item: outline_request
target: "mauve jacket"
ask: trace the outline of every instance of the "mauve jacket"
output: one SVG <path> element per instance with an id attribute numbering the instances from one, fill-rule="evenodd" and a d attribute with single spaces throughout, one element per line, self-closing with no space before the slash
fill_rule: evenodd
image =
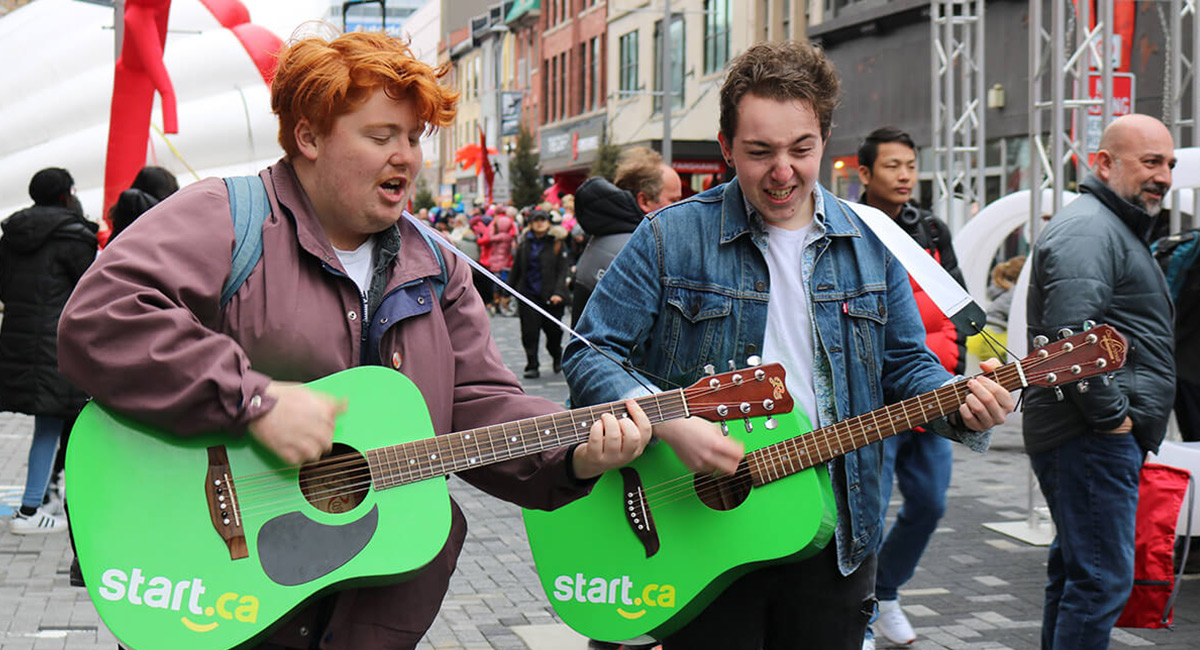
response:
<path id="1" fill-rule="evenodd" d="M 515 376 L 503 365 L 482 303 L 472 284 L 469 268 L 452 255 L 444 255 L 448 278 L 439 302 L 425 279 L 441 272 L 437 259 L 411 223 L 401 219 L 396 230 L 381 233 L 377 258 L 396 255 L 384 269 L 386 285 L 368 331 L 362 329 L 360 291 L 346 275 L 290 165 L 283 160 L 260 173 L 270 196 L 272 213 L 263 227 L 263 257 L 224 310 L 219 308 L 219 295 L 230 270 L 234 238 L 227 191 L 221 179 L 208 179 L 184 188 L 142 216 L 103 252 L 82 279 L 64 311 L 59 331 L 60 363 L 63 373 L 103 404 L 181 435 L 223 429 L 242 436 L 249 421 L 274 403 L 264 392 L 271 379 L 305 382 L 364 363 L 398 367 L 421 391 L 438 435 L 563 410 L 550 401 L 523 394 Z M 414 647 L 436 616 L 466 534 L 466 521 L 454 503 L 451 535 L 438 557 L 415 578 L 396 584 L 340 592 L 321 647 L 336 650 Z M 529 508 L 553 509 L 585 494 L 592 482 L 575 481 L 568 473 L 569 453 L 563 449 L 461 473 L 462 478 L 491 494 Z M 296 614 L 276 631 L 269 641 L 293 647 L 309 647 L 316 605 Z"/>

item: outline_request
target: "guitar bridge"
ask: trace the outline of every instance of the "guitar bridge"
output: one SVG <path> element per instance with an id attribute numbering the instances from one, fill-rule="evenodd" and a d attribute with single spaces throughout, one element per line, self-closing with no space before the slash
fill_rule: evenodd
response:
<path id="1" fill-rule="evenodd" d="M 626 518 L 634 533 L 645 549 L 646 557 L 649 558 L 656 554 L 660 547 L 657 531 L 640 478 L 636 470 L 628 467 L 620 468 L 624 488 L 623 492 L 625 500 L 623 507 Z"/>
<path id="2" fill-rule="evenodd" d="M 242 559 L 248 557 L 248 550 L 226 450 L 224 446 L 208 447 L 208 468 L 205 485 L 205 493 L 213 526 L 228 548 L 231 560 Z"/>

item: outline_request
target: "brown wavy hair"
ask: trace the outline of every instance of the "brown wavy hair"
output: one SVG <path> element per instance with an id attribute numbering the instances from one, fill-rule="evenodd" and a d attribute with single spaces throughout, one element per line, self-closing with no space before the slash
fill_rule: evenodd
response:
<path id="1" fill-rule="evenodd" d="M 720 93 L 720 130 L 726 140 L 732 142 L 737 126 L 737 110 L 741 100 L 747 94 L 779 101 L 803 100 L 809 102 L 818 118 L 822 137 L 827 138 L 831 130 L 833 112 L 839 101 L 840 83 L 835 67 L 822 50 L 806 43 L 794 41 L 758 43 L 731 61 Z"/>
<path id="2" fill-rule="evenodd" d="M 280 120 L 279 142 L 289 159 L 300 154 L 294 135 L 296 126 L 302 119 L 307 120 L 319 135 L 328 135 L 335 119 L 354 110 L 363 104 L 381 87 L 392 100 L 411 99 L 416 103 L 417 116 L 426 126 L 427 133 L 453 123 L 457 110 L 458 93 L 438 82 L 449 73 L 449 66 L 435 68 L 415 58 L 407 42 L 384 34 L 355 32 L 327 40 L 317 37 L 309 37 L 290 44 L 280 55 L 271 88 L 271 107 Z"/>

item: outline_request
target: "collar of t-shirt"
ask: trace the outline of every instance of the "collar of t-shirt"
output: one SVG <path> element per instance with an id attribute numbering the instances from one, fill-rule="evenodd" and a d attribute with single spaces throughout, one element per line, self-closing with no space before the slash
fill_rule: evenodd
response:
<path id="1" fill-rule="evenodd" d="M 358 288 L 361 296 L 366 296 L 370 286 L 372 271 L 372 262 L 377 244 L 374 236 L 367 239 L 363 244 L 351 251 L 346 251 L 335 248 L 337 256 L 348 276 L 354 281 Z"/>

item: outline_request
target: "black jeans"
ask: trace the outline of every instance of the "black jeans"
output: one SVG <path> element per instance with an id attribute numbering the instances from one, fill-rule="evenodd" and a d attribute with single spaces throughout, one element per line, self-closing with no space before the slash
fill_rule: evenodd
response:
<path id="1" fill-rule="evenodd" d="M 873 553 L 849 576 L 842 576 L 837 565 L 836 544 L 832 539 L 824 550 L 809 559 L 759 569 L 736 580 L 685 627 L 663 640 L 662 650 L 861 650 L 866 627 L 875 606 L 873 590 L 876 571 L 876 557 Z"/>
<path id="2" fill-rule="evenodd" d="M 562 331 L 559 326 L 522 302 L 518 307 L 522 344 L 527 357 L 526 370 L 533 370 L 538 368 L 538 345 L 540 336 L 544 331 L 546 338 L 546 348 L 553 361 L 557 362 L 561 360 L 562 350 Z M 554 317 L 561 320 L 565 310 L 565 302 L 554 305 L 535 299 L 536 303 Z"/>

